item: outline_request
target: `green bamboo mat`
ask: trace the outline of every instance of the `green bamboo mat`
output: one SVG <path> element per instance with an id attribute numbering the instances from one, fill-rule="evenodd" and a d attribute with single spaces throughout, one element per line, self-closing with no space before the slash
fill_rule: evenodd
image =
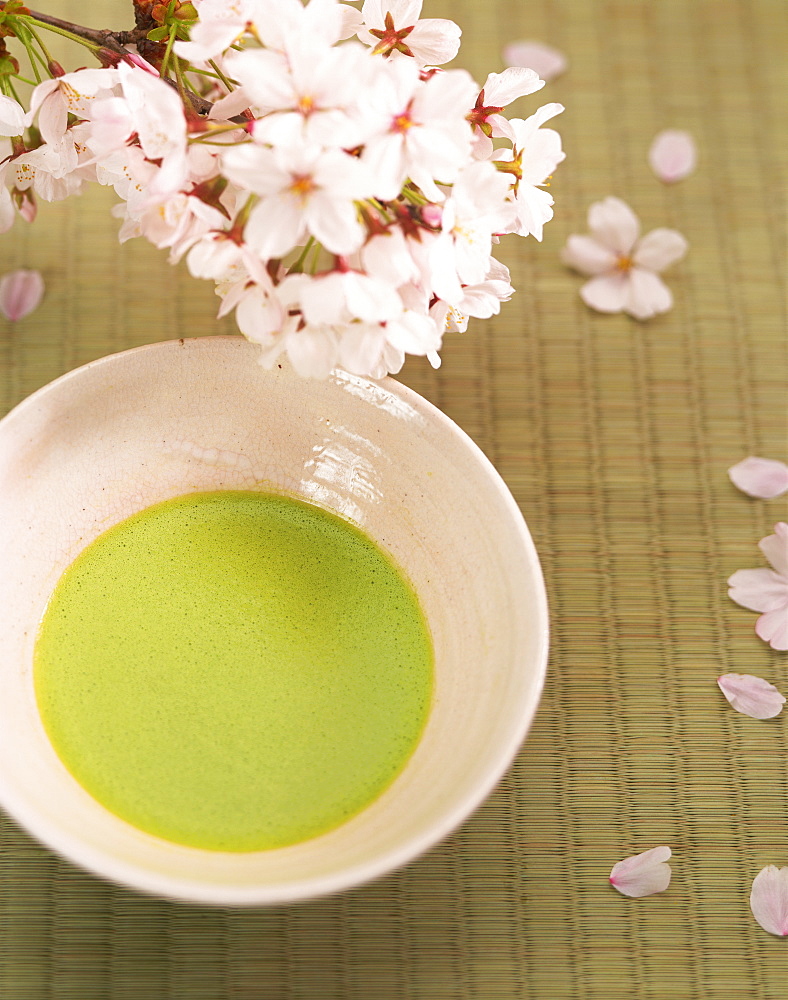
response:
<path id="1" fill-rule="evenodd" d="M 752 501 L 732 488 L 725 470 L 747 454 L 788 458 L 786 398 L 785 217 L 787 9 L 782 0 L 455 0 L 427 1 L 427 16 L 453 16 L 465 29 L 461 60 L 479 79 L 500 68 L 505 41 L 532 36 L 566 51 L 571 69 L 538 96 L 568 106 L 558 122 L 568 156 L 552 181 L 557 213 L 540 247 L 531 239 L 505 249 L 518 293 L 498 317 L 448 339 L 440 372 L 411 360 L 400 377 L 458 421 L 490 455 L 521 505 L 542 557 L 551 602 L 553 649 L 545 696 L 529 740 L 498 789 L 461 831 L 403 871 L 341 896 L 291 907 L 232 911 L 158 901 L 103 883 L 50 854 L 4 818 L 0 823 L 0 996 L 5 1000 L 181 1000 L 563 1000 L 569 998 L 679 1000 L 777 1000 L 788 993 L 788 941 L 767 936 L 750 917 L 748 899 L 752 878 L 766 864 L 788 865 L 788 716 L 762 724 L 731 712 L 714 682 L 721 671 L 756 672 L 788 691 L 788 661 L 754 637 L 754 616 L 727 600 L 725 580 L 735 569 L 763 565 L 756 543 L 788 514 L 786 500 Z M 153 340 L 231 330 L 214 322 L 214 294 L 145 244 L 117 246 L 106 191 L 43 208 L 34 229 L 19 225 L 0 241 L 0 269 L 39 267 L 47 280 L 46 303 L 21 324 L 0 324 L 0 413 L 58 374 L 99 356 Z M 631 202 L 646 227 L 680 228 L 692 245 L 688 257 L 666 274 L 677 301 L 673 311 L 648 323 L 591 314 L 576 296 L 581 279 L 560 265 L 558 253 L 569 232 L 583 232 L 588 204 L 611 193 Z M 674 849 L 672 884 L 666 894 L 627 900 L 606 883 L 614 861 L 664 842 Z M 701 151 L 698 173 L 669 189 L 654 179 L 644 158 L 653 134 L 667 126 L 692 130 Z M 102 0 L 82 16 L 101 26 L 127 27 L 124 0 Z M 62 17 L 88 8 L 74 0 L 45 6 Z"/>

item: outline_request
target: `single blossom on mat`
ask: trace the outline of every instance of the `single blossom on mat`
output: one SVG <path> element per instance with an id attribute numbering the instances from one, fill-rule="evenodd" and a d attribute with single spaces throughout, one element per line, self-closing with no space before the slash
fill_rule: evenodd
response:
<path id="1" fill-rule="evenodd" d="M 781 937 L 788 937 L 788 867 L 778 868 L 772 864 L 759 871 L 753 882 L 750 899 L 750 904 L 753 915 L 761 927 L 769 933 Z"/>
<path id="2" fill-rule="evenodd" d="M 568 66 L 568 61 L 565 55 L 557 49 L 541 42 L 533 40 L 520 40 L 507 44 L 503 50 L 503 59 L 507 66 L 517 66 L 533 69 L 543 81 L 548 81 L 565 72 Z"/>
<path id="3" fill-rule="evenodd" d="M 717 683 L 729 703 L 738 712 L 756 719 L 770 719 L 780 714 L 786 699 L 775 686 L 761 678 L 747 674 L 729 673 L 718 677 Z"/>
<path id="4" fill-rule="evenodd" d="M 759 499 L 772 499 L 788 491 L 788 465 L 780 461 L 753 456 L 749 456 L 728 470 L 729 477 L 735 486 L 747 495 Z"/>
<path id="5" fill-rule="evenodd" d="M 689 245 L 683 235 L 673 229 L 657 228 L 640 238 L 640 223 L 632 209 L 617 197 L 608 197 L 591 205 L 588 214 L 588 226 L 592 235 L 571 235 L 562 253 L 562 261 L 570 267 L 591 278 L 580 290 L 581 299 L 591 308 L 605 313 L 626 312 L 641 321 L 670 310 L 673 304 L 672 294 L 657 273 L 684 256 Z"/>
<path id="6" fill-rule="evenodd" d="M 788 650 L 788 524 L 780 522 L 775 525 L 775 533 L 761 540 L 758 545 L 773 568 L 761 568 L 736 571 L 728 580 L 729 587 L 728 594 L 733 601 L 750 610 L 762 613 L 756 623 L 755 630 L 757 635 L 777 650 L 783 651 Z"/>
<path id="7" fill-rule="evenodd" d="M 38 271 L 22 269 L 7 273 L 0 281 L 0 310 L 6 318 L 12 321 L 20 320 L 36 309 L 42 300 L 44 292 L 44 284 L 42 276 Z"/>
<path id="8" fill-rule="evenodd" d="M 663 891 L 668 888 L 671 877 L 671 869 L 667 863 L 672 853 L 669 846 L 659 846 L 621 861 L 614 865 L 609 878 L 611 885 L 624 895 L 631 897 L 642 897 Z"/>
<path id="9" fill-rule="evenodd" d="M 687 177 L 695 170 L 697 159 L 697 151 L 693 137 L 687 131 L 670 129 L 658 133 L 651 144 L 648 155 L 650 165 L 656 176 L 665 183 L 674 183 Z"/>

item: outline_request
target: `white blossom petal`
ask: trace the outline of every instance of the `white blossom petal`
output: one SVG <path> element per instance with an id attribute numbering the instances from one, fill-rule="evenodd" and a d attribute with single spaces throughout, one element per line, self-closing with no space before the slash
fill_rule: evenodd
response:
<path id="1" fill-rule="evenodd" d="M 19 103 L 6 95 L 0 93 L 0 135 L 5 136 L 17 136 L 23 133 L 25 126 L 25 111 Z"/>
<path id="2" fill-rule="evenodd" d="M 751 610 L 764 612 L 756 624 L 756 634 L 774 648 L 781 651 L 788 650 L 788 524 L 779 521 L 775 526 L 775 533 L 761 540 L 759 547 L 774 569 L 763 568 L 737 571 L 728 580 L 729 588 L 728 595 L 737 603 Z"/>
<path id="3" fill-rule="evenodd" d="M 500 73 L 489 73 L 484 85 L 484 104 L 488 107 L 504 107 L 520 97 L 531 94 L 539 90 L 545 85 L 545 81 L 540 78 L 538 73 L 532 69 L 520 66 L 512 66 Z"/>
<path id="4" fill-rule="evenodd" d="M 788 465 L 781 461 L 753 456 L 749 456 L 727 470 L 728 475 L 735 486 L 749 496 L 760 499 L 772 499 L 788 491 Z"/>
<path id="5" fill-rule="evenodd" d="M 302 330 L 291 332 L 287 338 L 287 354 L 296 372 L 304 377 L 325 379 L 338 362 L 338 346 L 333 332 L 326 327 L 306 327 Z"/>
<path id="6" fill-rule="evenodd" d="M 641 897 L 663 891 L 668 888 L 671 877 L 671 869 L 667 863 L 672 853 L 669 846 L 659 846 L 619 862 L 613 867 L 609 879 L 610 883 L 622 894 L 631 897 Z"/>
<path id="7" fill-rule="evenodd" d="M 441 65 L 451 60 L 456 56 L 460 46 L 461 28 L 454 22 L 448 19 L 428 18 L 419 21 L 405 40 L 415 58 L 426 65 Z"/>
<path id="8" fill-rule="evenodd" d="M 646 320 L 656 315 L 667 311 L 672 307 L 673 301 L 672 293 L 657 274 L 652 271 L 635 266 L 628 271 L 626 284 L 627 292 L 624 310 L 631 315 L 640 320 Z"/>
<path id="9" fill-rule="evenodd" d="M 639 220 L 628 204 L 616 197 L 610 196 L 601 201 L 591 204 L 588 214 L 588 226 L 596 238 L 605 246 L 619 254 L 629 254 L 638 238 L 640 230 Z"/>
<path id="10" fill-rule="evenodd" d="M 788 524 L 779 521 L 775 526 L 775 533 L 762 539 L 759 543 L 759 547 L 776 572 L 788 580 Z"/>
<path id="11" fill-rule="evenodd" d="M 737 712 L 756 719 L 767 719 L 775 717 L 781 712 L 786 699 L 775 686 L 761 678 L 748 674 L 728 673 L 718 677 L 717 682 L 726 699 Z"/>
<path id="12" fill-rule="evenodd" d="M 675 230 L 664 228 L 657 228 L 646 234 L 638 243 L 632 255 L 633 262 L 637 265 L 652 271 L 661 271 L 685 255 L 688 248 L 688 242 L 682 234 Z"/>
<path id="13" fill-rule="evenodd" d="M 20 269 L 4 275 L 0 282 L 0 310 L 7 319 L 13 321 L 20 320 L 37 308 L 41 301 L 44 293 L 44 282 L 40 272 L 33 270 Z"/>
<path id="14" fill-rule="evenodd" d="M 785 607 L 788 602 L 788 581 L 778 573 L 766 568 L 737 570 L 727 581 L 729 586 L 728 596 L 739 605 L 753 611 L 766 612 Z"/>
<path id="15" fill-rule="evenodd" d="M 656 176 L 665 183 L 673 183 L 685 178 L 695 170 L 697 159 L 697 151 L 693 137 L 687 131 L 670 129 L 658 133 L 654 139 L 648 153 L 648 160 Z"/>
<path id="16" fill-rule="evenodd" d="M 609 271 L 615 267 L 617 258 L 615 253 L 588 236 L 576 235 L 570 235 L 561 255 L 562 261 L 567 265 L 581 273 L 590 276 L 601 274 Z"/>
<path id="17" fill-rule="evenodd" d="M 769 933 L 779 937 L 788 937 L 788 867 L 778 868 L 772 864 L 759 871 L 753 882 L 750 899 L 750 907 L 755 918 L 761 927 Z"/>
<path id="18" fill-rule="evenodd" d="M 583 301 L 591 308 L 601 312 L 613 313 L 622 311 L 626 303 L 628 290 L 626 276 L 622 273 L 608 273 L 593 278 L 580 288 L 580 295 Z"/>
<path id="19" fill-rule="evenodd" d="M 557 49 L 544 43 L 533 40 L 521 40 L 507 44 L 503 50 L 503 60 L 509 66 L 525 67 L 533 69 L 541 79 L 548 81 L 565 72 L 568 67 L 568 61 L 565 55 Z"/>
<path id="20" fill-rule="evenodd" d="M 768 643 L 774 649 L 778 651 L 788 651 L 788 605 L 762 614 L 756 622 L 755 631 L 759 638 Z"/>

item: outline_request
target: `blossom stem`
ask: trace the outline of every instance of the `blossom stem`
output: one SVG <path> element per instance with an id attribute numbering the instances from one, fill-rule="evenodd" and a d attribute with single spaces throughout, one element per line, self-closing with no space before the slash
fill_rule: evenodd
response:
<path id="1" fill-rule="evenodd" d="M 37 83 L 42 83 L 42 78 L 38 68 L 37 58 L 38 54 L 27 37 L 21 40 L 26 51 Z"/>
<path id="2" fill-rule="evenodd" d="M 36 42 L 40 47 L 47 64 L 47 65 L 53 61 L 51 55 L 39 34 L 35 31 L 30 22 L 28 22 L 27 27 Z"/>
<path id="3" fill-rule="evenodd" d="M 312 248 L 315 243 L 315 237 L 310 236 L 301 253 L 290 269 L 294 273 L 303 271 L 304 263 L 308 253 Z"/>
<path id="4" fill-rule="evenodd" d="M 244 131 L 244 125 L 240 124 L 233 124 L 229 125 L 223 125 L 214 127 L 203 133 L 191 136 L 188 139 L 189 143 L 194 143 L 198 142 L 210 144 L 212 137 L 225 133 L 232 132 Z"/>
<path id="5" fill-rule="evenodd" d="M 235 85 L 233 83 L 222 71 L 218 65 L 214 60 L 208 60 L 209 64 L 215 72 L 218 79 L 222 82 L 229 92 L 231 92 L 235 89 Z"/>
<path id="6" fill-rule="evenodd" d="M 165 50 L 161 63 L 160 72 L 160 76 L 163 78 L 167 76 L 168 68 L 173 46 L 176 36 L 176 28 L 173 26 L 170 31 Z M 176 75 L 177 73 L 177 62 L 176 64 Z"/>
<path id="7" fill-rule="evenodd" d="M 242 237 L 243 230 L 249 218 L 252 209 L 258 200 L 258 196 L 251 192 L 246 201 L 234 219 L 232 227 L 232 231 Z"/>
<path id="8" fill-rule="evenodd" d="M 40 20 L 41 15 L 25 17 L 24 20 L 38 42 L 42 44 L 37 36 L 33 31 L 32 25 L 51 31 L 89 48 L 93 51 L 98 51 L 101 47 L 99 44 L 75 32 L 62 27 L 58 24 L 55 24 L 48 20 Z"/>
<path id="9" fill-rule="evenodd" d="M 412 204 L 419 206 L 427 204 L 428 200 L 420 191 L 409 184 L 407 184 L 403 187 L 402 196 Z"/>

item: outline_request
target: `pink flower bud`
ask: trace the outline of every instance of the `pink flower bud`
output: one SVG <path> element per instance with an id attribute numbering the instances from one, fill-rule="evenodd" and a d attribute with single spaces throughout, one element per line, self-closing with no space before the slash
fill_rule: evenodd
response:
<path id="1" fill-rule="evenodd" d="M 37 204 L 33 190 L 29 188 L 24 190 L 14 188 L 11 193 L 15 204 L 20 215 L 26 222 L 31 223 L 35 220 L 37 213 Z"/>
<path id="2" fill-rule="evenodd" d="M 6 274 L 0 281 L 0 310 L 9 320 L 14 321 L 21 319 L 37 308 L 43 298 L 44 290 L 44 283 L 41 275 L 38 271 L 28 270 L 18 270 Z"/>
<path id="3" fill-rule="evenodd" d="M 421 213 L 424 223 L 432 228 L 440 228 L 442 220 L 442 207 L 436 204 L 429 203 L 424 206 Z"/>

